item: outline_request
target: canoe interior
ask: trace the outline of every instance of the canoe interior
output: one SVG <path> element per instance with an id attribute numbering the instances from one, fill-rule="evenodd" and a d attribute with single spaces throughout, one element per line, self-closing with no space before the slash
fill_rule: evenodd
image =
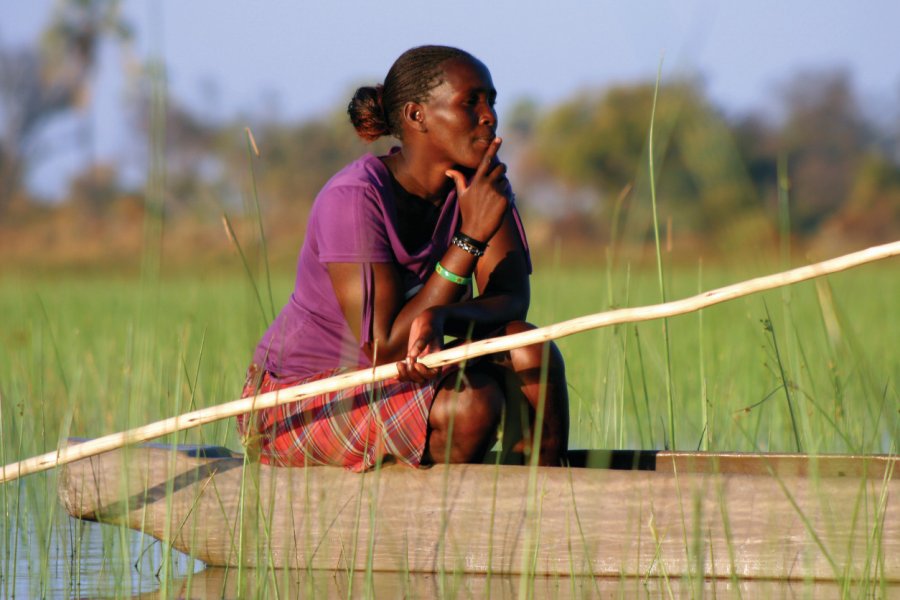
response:
<path id="1" fill-rule="evenodd" d="M 569 466 L 576 468 L 694 473 L 727 473 L 751 475 L 766 475 L 815 477 L 848 477 L 893 478 L 897 457 L 892 455 L 845 455 L 827 454 L 817 455 L 778 453 L 737 453 L 687 452 L 652 450 L 613 450 L 580 449 L 568 451 Z M 497 453 L 489 453 L 484 464 L 494 464 L 497 460 Z"/>

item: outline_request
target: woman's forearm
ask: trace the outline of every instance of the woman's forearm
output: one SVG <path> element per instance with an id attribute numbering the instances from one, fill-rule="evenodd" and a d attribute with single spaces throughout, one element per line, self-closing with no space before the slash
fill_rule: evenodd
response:
<path id="1" fill-rule="evenodd" d="M 511 321 L 524 320 L 527 315 L 529 304 L 527 295 L 515 294 L 482 295 L 470 300 L 446 305 L 433 309 L 442 312 L 445 325 L 444 329 L 446 334 L 459 338 L 480 337 Z"/>
<path id="2" fill-rule="evenodd" d="M 438 315 L 439 327 L 449 326 L 450 335 L 465 336 L 473 324 L 477 333 L 482 335 L 508 322 L 526 318 L 530 300 L 529 278 L 525 253 L 512 217 L 508 216 L 501 228 L 492 239 L 485 255 L 479 258 L 455 245 L 450 245 L 440 260 L 441 266 L 451 273 L 459 276 L 476 278 L 482 295 L 470 300 L 460 301 L 464 286 L 455 283 L 438 273 L 432 272 L 421 290 L 409 300 L 396 297 L 385 303 L 396 307 L 391 310 L 382 304 L 382 311 L 376 318 L 373 337 L 378 341 L 378 363 L 397 361 L 406 357 L 410 342 L 410 333 L 413 321 L 427 309 Z M 399 283 L 394 272 L 382 274 L 386 284 L 397 292 Z"/>
<path id="3" fill-rule="evenodd" d="M 443 277 L 433 271 L 421 289 L 413 296 L 407 300 L 399 297 L 388 300 L 386 304 L 394 304 L 397 308 L 390 310 L 383 307 L 384 312 L 376 312 L 373 336 L 377 343 L 377 363 L 382 364 L 403 359 L 406 355 L 410 330 L 413 320 L 426 310 L 431 308 L 448 306 L 458 302 L 466 288 Z M 442 258 L 441 263 L 449 272 L 466 276 L 473 271 L 474 261 L 472 257 L 455 246 L 451 246 Z M 399 294 L 399 281 L 389 282 L 392 277 L 387 266 L 376 265 L 376 289 L 380 280 L 382 284 L 393 288 L 393 294 Z M 373 348 L 368 353 L 371 357 L 374 352 Z"/>

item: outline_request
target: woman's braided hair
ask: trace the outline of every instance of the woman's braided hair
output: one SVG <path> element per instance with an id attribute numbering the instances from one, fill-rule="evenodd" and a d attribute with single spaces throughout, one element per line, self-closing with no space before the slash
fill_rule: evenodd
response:
<path id="1" fill-rule="evenodd" d="M 462 57 L 475 60 L 470 54 L 462 50 L 448 46 L 428 45 L 410 49 L 403 53 L 392 65 L 382 85 L 359 87 L 348 105 L 348 115 L 359 137 L 366 141 L 373 141 L 385 135 L 392 135 L 398 139 L 402 136 L 401 121 L 401 111 L 407 102 L 421 103 L 427 101 L 430 92 L 443 82 L 443 63 L 451 59 Z"/>

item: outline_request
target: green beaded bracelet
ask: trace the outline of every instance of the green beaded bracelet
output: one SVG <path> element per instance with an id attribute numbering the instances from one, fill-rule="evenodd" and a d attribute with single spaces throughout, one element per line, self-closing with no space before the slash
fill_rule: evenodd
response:
<path id="1" fill-rule="evenodd" d="M 447 280 L 460 285 L 469 285 L 471 281 L 471 277 L 463 277 L 451 272 L 445 268 L 438 262 L 436 265 L 435 270 L 439 275 Z"/>

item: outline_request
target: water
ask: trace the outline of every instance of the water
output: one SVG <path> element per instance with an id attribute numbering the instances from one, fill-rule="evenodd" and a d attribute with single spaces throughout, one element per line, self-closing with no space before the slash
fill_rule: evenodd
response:
<path id="1" fill-rule="evenodd" d="M 30 598 L 236 598 L 478 598 L 511 599 L 523 597 L 572 599 L 606 597 L 822 598 L 861 597 L 888 597 L 900 592 L 899 584 L 874 589 L 844 588 L 834 582 L 711 579 L 701 580 L 650 578 L 528 577 L 491 575 L 325 571 L 263 571 L 211 568 L 176 551 L 167 556 L 162 544 L 148 536 L 115 526 L 84 522 L 60 514 L 44 552 L 37 529 L 31 522 L 26 531 L 17 534 L 15 571 L 1 574 L 0 591 L 3 597 Z"/>
<path id="2" fill-rule="evenodd" d="M 64 514 L 56 516 L 49 537 L 41 535 L 33 520 L 29 520 L 25 531 L 10 530 L 9 541 L 16 540 L 16 547 L 9 547 L 9 555 L 4 558 L 0 594 L 4 597 L 29 598 L 96 598 L 129 597 L 159 590 L 164 578 L 180 579 L 204 568 L 204 564 L 178 552 L 168 553 L 161 543 L 138 532 L 114 526 L 76 520 Z M 14 563 L 14 568 L 7 572 L 6 566 Z"/>

